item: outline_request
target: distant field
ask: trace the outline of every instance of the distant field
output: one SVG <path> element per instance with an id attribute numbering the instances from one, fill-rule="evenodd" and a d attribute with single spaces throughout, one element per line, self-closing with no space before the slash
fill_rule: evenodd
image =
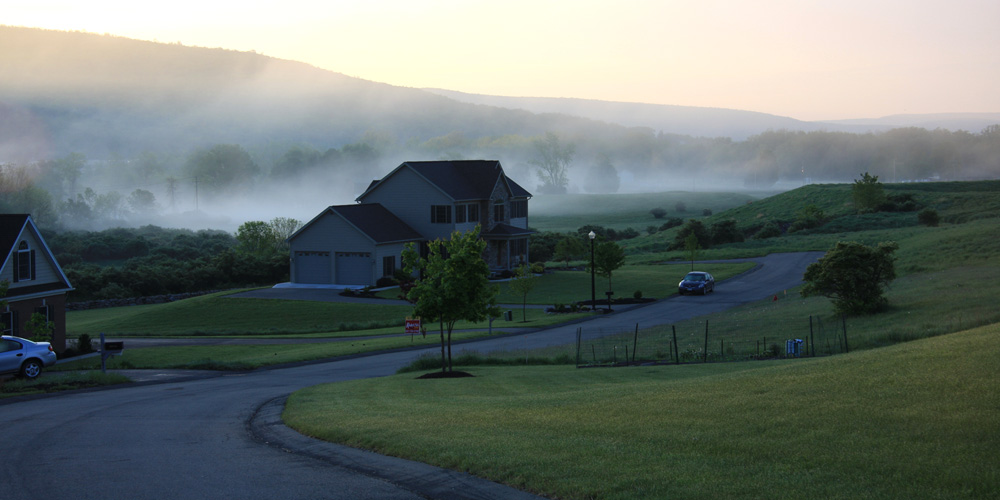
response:
<path id="1" fill-rule="evenodd" d="M 667 217 L 692 218 L 702 218 L 705 208 L 717 213 L 758 199 L 747 194 L 723 193 L 669 192 L 665 193 L 649 193 L 606 195 L 588 194 L 560 195 L 539 195 L 532 198 L 529 225 L 532 229 L 543 231 L 572 232 L 585 225 L 596 225 L 620 230 L 631 227 L 641 232 L 649 225 L 661 226 Z M 656 219 L 649 212 L 655 208 L 662 208 L 668 212 L 664 219 Z M 676 207 L 679 202 L 684 204 L 687 209 L 683 212 L 676 211 Z"/>

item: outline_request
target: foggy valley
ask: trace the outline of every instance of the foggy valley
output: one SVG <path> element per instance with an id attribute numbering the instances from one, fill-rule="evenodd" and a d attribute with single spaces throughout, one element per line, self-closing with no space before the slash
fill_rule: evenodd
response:
<path id="1" fill-rule="evenodd" d="M 1 201 L 4 211 L 29 212 L 46 226 L 87 229 L 145 225 L 234 231 L 242 222 L 287 217 L 306 222 L 328 205 L 349 204 L 370 184 L 406 160 L 498 159 L 507 173 L 535 195 L 531 213 L 542 214 L 559 208 L 545 197 L 562 193 L 631 193 L 669 191 L 740 191 L 765 194 L 813 183 L 848 182 L 867 171 L 887 182 L 997 178 L 1000 168 L 1000 114 L 984 113 L 841 121 L 837 123 L 807 122 L 749 111 L 560 99 L 505 98 L 395 87 L 253 53 L 146 42 L 104 35 L 0 26 L 0 65 L 6 75 L 0 85 L 0 163 L 3 167 Z"/>

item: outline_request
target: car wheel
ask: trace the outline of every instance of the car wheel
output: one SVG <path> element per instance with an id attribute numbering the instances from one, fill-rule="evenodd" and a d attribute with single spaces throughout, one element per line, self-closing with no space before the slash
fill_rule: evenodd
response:
<path id="1" fill-rule="evenodd" d="M 27 361 L 22 365 L 20 373 L 22 377 L 29 379 L 34 379 L 38 377 L 42 370 L 42 365 L 38 360 L 32 359 Z"/>

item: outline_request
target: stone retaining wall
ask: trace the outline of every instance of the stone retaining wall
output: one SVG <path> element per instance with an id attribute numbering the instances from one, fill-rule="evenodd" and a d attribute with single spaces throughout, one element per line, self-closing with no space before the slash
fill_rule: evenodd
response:
<path id="1" fill-rule="evenodd" d="M 112 307 L 119 307 L 150 304 L 160 304 L 216 292 L 218 291 L 206 291 L 202 292 L 197 292 L 140 297 L 98 300 L 77 302 L 71 302 L 66 304 L 66 310 L 70 311 L 96 309 Z"/>

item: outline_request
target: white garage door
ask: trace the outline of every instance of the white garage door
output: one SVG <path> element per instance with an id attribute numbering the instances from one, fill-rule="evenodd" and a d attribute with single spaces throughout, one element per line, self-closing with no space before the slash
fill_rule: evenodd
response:
<path id="1" fill-rule="evenodd" d="M 336 280 L 338 284 L 347 285 L 363 285 L 361 286 L 373 285 L 372 278 L 372 262 L 371 253 L 357 252 L 336 252 Z"/>
<path id="2" fill-rule="evenodd" d="M 332 266 L 330 252 L 304 251 L 297 251 L 295 254 L 295 267 L 296 271 L 295 282 L 307 284 L 330 284 L 332 280 L 332 276 L 331 272 Z"/>

